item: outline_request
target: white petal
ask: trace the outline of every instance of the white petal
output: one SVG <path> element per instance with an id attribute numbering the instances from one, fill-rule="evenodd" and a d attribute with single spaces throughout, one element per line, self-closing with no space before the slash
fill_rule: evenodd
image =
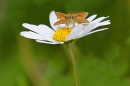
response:
<path id="1" fill-rule="evenodd" d="M 102 28 L 104 29 L 95 30 L 86 34 L 85 35 L 80 37 L 80 38 L 93 33 L 105 30 L 109 29 L 107 28 Z"/>
<path id="2" fill-rule="evenodd" d="M 85 30 L 83 31 L 79 34 L 79 38 L 84 36 L 91 31 L 97 27 L 100 26 L 106 25 L 110 23 L 109 21 L 104 22 L 106 21 L 102 22 L 100 22 L 106 18 L 109 18 L 107 17 L 101 17 L 99 18 L 95 20 L 94 20 L 84 27 Z"/>
<path id="3" fill-rule="evenodd" d="M 54 26 L 54 24 L 57 20 L 58 21 L 56 14 L 55 16 L 55 11 L 51 11 L 50 15 L 49 16 L 50 24 L 55 31 L 60 27 L 58 26 Z"/>
<path id="4" fill-rule="evenodd" d="M 111 23 L 110 20 L 107 20 L 96 24 L 95 28 L 100 26 L 109 25 Z"/>
<path id="5" fill-rule="evenodd" d="M 94 28 L 96 25 L 96 23 L 90 23 L 90 24 L 84 27 L 82 31 L 82 33 L 81 31 L 78 37 L 79 38 L 85 35 L 92 30 L 96 28 Z"/>
<path id="6" fill-rule="evenodd" d="M 53 44 L 63 44 L 63 42 L 53 42 L 41 40 L 35 40 L 40 43 Z"/>
<path id="7" fill-rule="evenodd" d="M 86 19 L 90 22 L 98 15 L 95 15 L 97 14 L 93 15 Z"/>
<path id="8" fill-rule="evenodd" d="M 42 36 L 34 32 L 28 31 L 24 31 L 20 33 L 21 36 L 32 39 L 43 40 L 54 42 L 56 41 L 52 39 L 54 38 L 50 37 Z"/>
<path id="9" fill-rule="evenodd" d="M 42 38 L 43 37 L 38 34 L 33 32 L 28 31 L 24 31 L 20 33 L 20 35 L 27 38 L 34 39 L 45 40 Z"/>
<path id="10" fill-rule="evenodd" d="M 106 18 L 110 17 L 109 16 L 107 17 L 101 17 L 96 19 L 91 22 L 92 23 L 98 23 L 105 19 Z"/>
<path id="11" fill-rule="evenodd" d="M 43 36 L 52 37 L 55 32 L 55 31 L 48 27 L 48 26 L 41 24 L 42 25 L 38 25 L 37 27 L 39 31 L 39 35 L 40 34 Z"/>
<path id="12" fill-rule="evenodd" d="M 66 41 L 69 40 L 76 39 L 78 35 L 83 29 L 83 25 L 81 24 L 77 25 L 72 29 L 72 30 L 70 34 L 66 37 Z"/>
<path id="13" fill-rule="evenodd" d="M 55 33 L 54 32 L 52 29 L 45 25 L 38 25 L 38 26 L 30 24 L 24 23 L 22 24 L 23 26 L 24 27 L 37 33 L 43 36 L 49 37 L 53 37 L 51 36 Z"/>

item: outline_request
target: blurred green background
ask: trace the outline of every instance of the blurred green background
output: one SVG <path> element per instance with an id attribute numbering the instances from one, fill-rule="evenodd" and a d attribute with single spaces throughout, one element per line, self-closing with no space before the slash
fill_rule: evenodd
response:
<path id="1" fill-rule="evenodd" d="M 37 43 L 35 40 L 27 39 L 20 36 L 20 31 L 26 31 L 27 29 L 22 27 L 22 23 L 39 24 L 45 24 L 50 26 L 49 21 L 49 13 L 53 10 L 66 13 L 73 12 L 80 12 L 85 11 L 89 12 L 89 16 L 94 14 L 98 14 L 97 18 L 103 16 L 108 16 L 112 23 L 107 26 L 103 26 L 109 28 L 108 30 L 100 32 L 84 37 L 73 42 L 71 45 L 73 49 L 77 63 L 80 86 L 130 86 L 130 0 L 0 0 L 0 86 L 74 86 L 74 81 L 72 75 L 73 70 L 72 69 L 72 64 L 69 56 L 65 46 L 63 45 L 53 45 Z"/>

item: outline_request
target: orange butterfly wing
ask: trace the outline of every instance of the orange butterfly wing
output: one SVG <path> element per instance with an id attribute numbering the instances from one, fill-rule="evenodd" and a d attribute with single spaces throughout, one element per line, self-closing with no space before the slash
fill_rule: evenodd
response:
<path id="1" fill-rule="evenodd" d="M 65 19 L 61 19 L 59 20 L 53 24 L 55 25 L 53 26 L 61 24 L 66 24 L 66 20 Z"/>
<path id="2" fill-rule="evenodd" d="M 81 18 L 76 18 L 76 20 L 75 20 L 78 24 L 85 23 L 89 23 L 89 21 L 85 19 Z"/>
<path id="3" fill-rule="evenodd" d="M 76 16 L 79 18 L 85 18 L 88 14 L 88 12 L 81 12 L 83 13 L 78 13 Z"/>
<path id="4" fill-rule="evenodd" d="M 55 12 L 56 16 L 60 19 L 64 19 L 65 18 L 65 14 L 60 12 Z"/>

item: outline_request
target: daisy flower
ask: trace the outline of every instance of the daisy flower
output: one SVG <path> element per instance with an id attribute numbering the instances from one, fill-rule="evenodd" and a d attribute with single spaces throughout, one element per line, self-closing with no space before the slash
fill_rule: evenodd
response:
<path id="1" fill-rule="evenodd" d="M 108 20 L 102 21 L 107 18 L 109 17 L 101 17 L 96 19 L 94 18 L 98 15 L 93 15 L 86 19 L 89 21 L 89 24 L 76 24 L 75 27 L 71 28 L 72 27 L 64 28 L 65 24 L 61 24 L 61 25 L 54 26 L 54 23 L 58 21 L 57 16 L 56 16 L 54 11 L 51 11 L 49 16 L 50 24 L 52 28 L 49 27 L 43 24 L 37 25 L 30 24 L 26 23 L 23 23 L 22 26 L 30 30 L 31 31 L 23 31 L 19 34 L 22 36 L 30 39 L 35 39 L 37 42 L 51 44 L 60 44 L 69 43 L 74 40 L 85 36 L 93 33 L 105 30 L 109 29 L 108 28 L 104 28 L 96 30 L 93 30 L 96 28 L 100 26 L 109 25 L 111 23 L 110 20 Z"/>

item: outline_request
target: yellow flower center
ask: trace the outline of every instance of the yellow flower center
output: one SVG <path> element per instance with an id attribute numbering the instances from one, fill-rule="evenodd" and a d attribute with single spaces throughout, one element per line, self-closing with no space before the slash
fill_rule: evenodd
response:
<path id="1" fill-rule="evenodd" d="M 57 30 L 56 31 L 53 36 L 53 39 L 60 42 L 65 42 L 66 36 L 68 36 L 70 33 L 72 29 L 73 28 L 61 28 Z"/>

